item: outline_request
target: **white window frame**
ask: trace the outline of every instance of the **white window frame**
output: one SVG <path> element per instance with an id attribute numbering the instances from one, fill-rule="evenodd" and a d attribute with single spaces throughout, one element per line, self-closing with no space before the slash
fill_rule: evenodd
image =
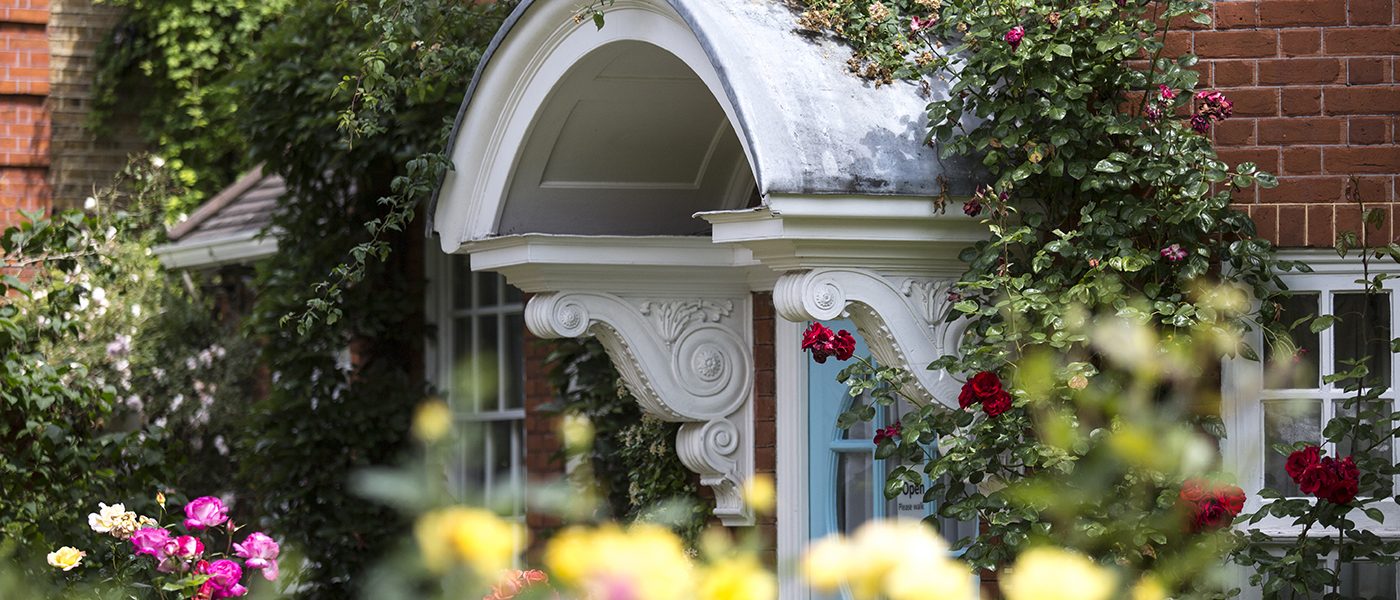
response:
<path id="1" fill-rule="evenodd" d="M 1332 417 L 1336 401 L 1350 396 L 1340 385 L 1319 383 L 1320 387 L 1311 389 L 1263 389 L 1264 364 L 1242 358 L 1225 359 L 1222 371 L 1222 414 L 1228 433 L 1222 447 L 1226 467 L 1234 470 L 1247 495 L 1246 512 L 1256 511 L 1266 503 L 1258 494 L 1264 484 L 1265 459 L 1271 450 L 1264 444 L 1264 402 L 1268 400 L 1317 399 L 1322 401 L 1322 427 Z M 1332 250 L 1284 252 L 1280 257 L 1307 263 L 1315 272 L 1279 274 L 1290 291 L 1319 293 L 1319 314 L 1330 314 L 1332 310 L 1331 294 L 1335 292 L 1359 292 L 1364 290 L 1356 281 L 1363 276 L 1362 263 L 1358 255 L 1340 259 Z M 1384 538 L 1400 539 L 1400 508 L 1392 498 L 1371 506 L 1381 510 L 1385 517 L 1384 523 L 1379 523 L 1357 510 L 1349 517 L 1359 525 Z M 1301 532 L 1290 519 L 1269 516 L 1252 525 L 1245 523 L 1236 527 L 1242 530 L 1259 530 L 1285 544 Z M 1334 327 L 1319 334 L 1319 380 L 1333 372 Z M 1396 338 L 1400 311 L 1400 281 L 1388 280 L 1383 285 L 1390 295 L 1390 336 Z M 1391 387 L 1381 398 L 1396 401 L 1396 382 L 1400 380 L 1400 354 L 1391 354 Z M 1391 261 L 1371 260 L 1370 273 L 1400 273 L 1400 266 Z M 1263 356 L 1262 333 L 1254 330 L 1246 340 Z M 1245 585 L 1245 598 L 1258 597 L 1259 590 Z M 1316 536 L 1336 535 L 1336 530 L 1314 530 Z M 1324 447 L 1329 456 L 1335 456 L 1335 449 L 1329 444 Z M 1399 444 L 1392 443 L 1391 453 L 1400 452 Z"/>
<path id="2" fill-rule="evenodd" d="M 512 361 L 506 359 L 510 335 L 518 336 L 516 347 L 523 353 L 523 322 L 524 300 L 506 302 L 507 283 L 500 274 L 488 272 L 471 272 L 466 265 L 467 255 L 447 255 L 429 249 L 426 264 L 429 276 L 425 296 L 429 320 L 437 334 L 426 341 L 429 368 L 428 382 L 447 400 L 458 426 L 467 432 L 467 442 L 481 446 L 483 453 L 470 459 L 483 465 L 483 485 L 481 490 L 466 490 L 466 467 L 469 449 L 462 447 L 459 463 L 448 476 L 457 492 L 467 492 L 475 499 L 497 499 L 500 493 L 507 492 L 512 501 L 514 516 L 523 517 L 523 493 L 526 480 L 526 434 L 523 373 L 511 372 Z M 457 391 L 457 371 L 464 357 L 457 356 L 456 324 L 459 320 L 496 317 L 496 348 L 481 348 L 482 340 L 477 327 L 473 327 L 469 356 L 482 356 L 484 351 L 492 353 L 498 358 L 496 393 L 491 397 L 475 394 L 485 403 L 496 402 L 494 407 L 471 406 Z M 511 455 L 505 481 L 497 481 L 497 473 L 489 467 L 495 463 L 494 444 L 483 436 L 492 435 L 491 424 L 511 422 L 509 447 Z M 477 279 L 486 277 L 497 278 L 496 298 L 486 303 L 479 302 L 473 284 L 465 287 L 466 292 L 472 295 L 461 309 L 456 306 L 457 278 L 464 274 Z M 517 379 L 515 388 L 522 397 L 518 407 L 507 407 L 503 394 L 509 376 Z M 509 316 L 520 316 L 521 327 L 514 332 L 508 325 Z"/>

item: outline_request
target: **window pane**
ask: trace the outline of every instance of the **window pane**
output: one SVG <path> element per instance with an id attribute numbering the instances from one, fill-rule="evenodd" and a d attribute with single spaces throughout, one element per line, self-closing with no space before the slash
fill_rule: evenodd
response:
<path id="1" fill-rule="evenodd" d="M 491 315 L 483 315 L 477 318 L 478 344 L 477 348 L 478 354 L 475 358 L 478 362 L 479 368 L 478 374 L 479 380 L 478 387 L 481 391 L 483 410 L 500 410 L 499 393 L 499 380 L 500 376 L 496 366 L 500 349 L 498 345 L 498 317 Z"/>
<path id="2" fill-rule="evenodd" d="M 519 303 L 523 301 L 523 293 L 517 288 L 507 284 L 503 284 L 505 292 L 505 301 L 509 304 Z"/>
<path id="3" fill-rule="evenodd" d="M 1265 432 L 1263 452 L 1265 457 L 1265 486 L 1278 490 L 1288 496 L 1302 496 L 1299 488 L 1289 477 L 1285 468 L 1286 457 L 1274 451 L 1273 446 L 1277 444 L 1291 444 L 1299 442 L 1318 442 L 1321 438 L 1320 422 L 1322 405 L 1319 400 L 1271 400 L 1263 402 Z"/>
<path id="4" fill-rule="evenodd" d="M 471 308 L 471 273 L 467 256 L 454 255 L 449 257 L 452 267 L 452 281 L 453 289 L 452 307 L 458 309 Z"/>
<path id="5" fill-rule="evenodd" d="M 866 452 L 842 452 L 837 454 L 836 493 L 837 508 L 836 512 L 837 530 L 849 534 L 862 523 L 872 518 L 874 509 L 872 502 L 875 492 L 873 488 L 875 475 L 873 459 L 873 454 Z"/>
<path id="6" fill-rule="evenodd" d="M 454 379 L 451 392 L 455 408 L 460 411 L 473 412 L 479 410 L 480 400 L 479 387 L 470 373 L 470 367 L 474 358 L 472 343 L 473 333 L 472 318 L 460 318 L 453 321 L 453 351 L 452 360 Z"/>
<path id="7" fill-rule="evenodd" d="M 499 502 L 512 493 L 511 487 L 512 483 L 513 430 L 515 425 L 515 421 L 495 421 L 490 424 L 490 435 L 489 439 L 492 480 L 492 502 Z"/>
<path id="8" fill-rule="evenodd" d="M 1390 332 L 1389 293 L 1369 295 L 1357 293 L 1339 293 L 1334 296 L 1334 314 L 1340 321 L 1333 328 L 1335 349 L 1334 372 L 1344 372 L 1351 368 L 1346 362 L 1366 358 L 1369 369 L 1368 383 L 1389 382 L 1391 358 L 1389 348 Z"/>
<path id="9" fill-rule="evenodd" d="M 477 298 L 477 306 L 482 307 L 498 306 L 500 303 L 498 296 L 498 291 L 500 275 L 496 273 L 485 272 L 476 274 Z"/>
<path id="10" fill-rule="evenodd" d="M 1361 449 L 1371 446 L 1373 443 L 1380 442 L 1373 450 L 1371 454 L 1377 458 L 1389 459 L 1391 455 L 1391 447 L 1389 434 L 1390 428 L 1379 426 L 1383 420 L 1366 419 L 1370 424 L 1369 428 L 1374 438 L 1366 441 L 1361 445 Z M 1379 413 L 1383 419 L 1391 413 L 1391 401 L 1376 401 L 1367 403 L 1361 407 L 1363 413 Z M 1353 455 L 1357 449 L 1353 447 L 1352 436 L 1348 435 L 1339 443 L 1338 452 L 1339 456 Z M 1350 409 L 1345 408 L 1344 401 L 1337 400 L 1333 403 L 1335 415 L 1357 416 L 1357 407 L 1354 403 Z"/>
<path id="11" fill-rule="evenodd" d="M 1308 322 L 1304 322 L 1290 331 L 1287 339 L 1278 339 L 1264 345 L 1264 354 L 1269 370 L 1265 383 L 1267 389 L 1314 389 L 1320 386 L 1319 367 L 1319 335 L 1310 331 Z M 1279 301 L 1281 308 L 1277 322 L 1286 327 L 1298 320 L 1318 313 L 1318 293 L 1297 293 L 1283 296 Z"/>
<path id="12" fill-rule="evenodd" d="M 1341 591 L 1343 597 L 1361 600 L 1394 600 L 1396 596 L 1396 566 L 1392 564 L 1385 565 L 1374 563 L 1348 563 L 1340 567 Z"/>
<path id="13" fill-rule="evenodd" d="M 506 355 L 501 358 L 501 363 L 506 370 L 504 380 L 505 386 L 502 392 L 505 410 L 523 407 L 524 369 L 524 327 L 523 315 L 513 314 L 506 317 L 506 327 L 503 353 Z"/>

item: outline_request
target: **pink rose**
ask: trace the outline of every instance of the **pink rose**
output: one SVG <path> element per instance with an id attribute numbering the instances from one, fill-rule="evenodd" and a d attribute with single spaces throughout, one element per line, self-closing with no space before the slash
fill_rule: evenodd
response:
<path id="1" fill-rule="evenodd" d="M 248 592 L 247 588 L 241 585 L 242 569 L 235 561 L 227 559 L 220 559 L 202 566 L 202 574 L 210 575 L 209 579 L 202 585 L 199 591 L 200 596 L 215 599 L 243 596 Z"/>
<path id="2" fill-rule="evenodd" d="M 162 528 L 146 527 L 133 532 L 128 540 L 133 544 L 135 555 L 148 555 L 159 559 L 163 557 L 167 543 L 171 541 L 170 533 Z"/>
<path id="3" fill-rule="evenodd" d="M 245 566 L 250 569 L 260 569 L 265 579 L 271 581 L 277 579 L 279 571 L 277 560 L 280 550 L 279 546 L 273 538 L 261 532 L 253 532 L 240 544 L 234 544 L 233 548 L 237 556 L 245 559 Z"/>
<path id="4" fill-rule="evenodd" d="M 184 524 L 187 529 L 194 530 L 217 526 L 227 521 L 228 509 L 220 499 L 210 496 L 204 496 L 193 500 L 184 506 L 184 511 L 187 517 Z"/>
<path id="5" fill-rule="evenodd" d="M 204 551 L 204 545 L 198 538 L 186 535 L 177 537 L 167 541 L 162 551 L 161 561 L 156 570 L 165 573 L 172 573 L 177 571 L 187 571 L 191 561 L 198 558 Z"/>

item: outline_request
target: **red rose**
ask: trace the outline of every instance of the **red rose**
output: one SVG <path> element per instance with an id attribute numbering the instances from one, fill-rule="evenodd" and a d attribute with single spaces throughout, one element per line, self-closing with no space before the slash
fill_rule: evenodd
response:
<path id="1" fill-rule="evenodd" d="M 1229 485 L 1219 487 L 1216 491 L 1216 498 L 1226 509 L 1232 518 L 1242 512 L 1246 498 L 1244 491 L 1237 486 Z"/>
<path id="2" fill-rule="evenodd" d="M 1227 508 L 1212 497 L 1197 505 L 1196 513 L 1193 520 L 1193 531 L 1201 531 L 1218 529 L 1227 526 L 1232 522 L 1233 518 L 1229 513 Z"/>
<path id="3" fill-rule="evenodd" d="M 1290 454 L 1286 461 L 1285 468 L 1287 472 L 1294 482 L 1297 483 L 1302 475 L 1308 468 L 1318 464 L 1320 460 L 1320 449 L 1316 446 L 1308 446 Z"/>
<path id="4" fill-rule="evenodd" d="M 856 343 L 851 333 L 843 329 L 836 333 L 835 338 L 832 343 L 835 356 L 839 361 L 845 361 L 850 359 L 854 355 Z"/>
<path id="5" fill-rule="evenodd" d="M 995 417 L 1005 412 L 1011 408 L 1011 395 L 1004 390 L 1001 380 L 994 372 L 984 371 L 978 373 L 965 383 L 959 395 L 959 406 L 965 409 L 975 404 L 982 404 L 984 411 L 990 416 Z"/>
<path id="6" fill-rule="evenodd" d="M 1004 391 L 1000 391 L 991 398 L 987 399 L 982 402 L 983 409 L 989 417 L 996 417 L 1004 413 L 1012 407 L 1012 400 L 1010 394 Z"/>
<path id="7" fill-rule="evenodd" d="M 1323 459 L 1314 469 L 1320 473 L 1314 478 L 1317 483 L 1314 493 L 1317 497 L 1337 504 L 1347 504 L 1355 498 L 1359 490 L 1359 472 L 1352 457 L 1348 456 L 1340 461 L 1330 458 Z"/>
<path id="8" fill-rule="evenodd" d="M 1200 502 L 1206 498 L 1207 493 L 1201 481 L 1196 479 L 1192 479 L 1184 482 L 1178 496 L 1183 502 L 1192 504 Z"/>
<path id="9" fill-rule="evenodd" d="M 1189 528 L 1193 533 L 1227 527 L 1242 512 L 1246 498 L 1242 489 L 1233 485 L 1222 485 L 1216 486 L 1198 478 L 1184 481 L 1179 494 L 1179 498 L 1189 518 Z"/>
<path id="10" fill-rule="evenodd" d="M 844 329 L 834 333 L 828 328 L 815 321 L 804 333 L 801 348 L 806 351 L 810 351 L 816 362 L 824 364 L 828 357 L 835 356 L 838 360 L 843 361 L 850 359 L 854 353 L 855 347 L 855 341 L 852 335 Z"/>
<path id="11" fill-rule="evenodd" d="M 1333 486 L 1335 476 L 1330 465 L 1334 462 L 1332 458 L 1328 457 L 1316 464 L 1307 468 L 1300 476 L 1297 481 L 1303 493 L 1311 495 L 1320 495 Z"/>
<path id="12" fill-rule="evenodd" d="M 874 443 L 878 445 L 885 440 L 897 440 L 901 433 L 902 425 L 897 421 L 888 427 L 877 429 L 874 438 Z"/>

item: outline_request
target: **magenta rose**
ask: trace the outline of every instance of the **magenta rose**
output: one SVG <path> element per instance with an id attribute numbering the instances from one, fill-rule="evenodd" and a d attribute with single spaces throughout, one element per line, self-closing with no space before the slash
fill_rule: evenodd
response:
<path id="1" fill-rule="evenodd" d="M 184 506 L 186 518 L 184 522 L 185 527 L 191 530 L 203 529 L 207 527 L 215 527 L 227 521 L 228 509 L 220 499 L 210 496 L 205 496 L 194 499 Z"/>
<path id="2" fill-rule="evenodd" d="M 1024 27 L 1018 25 L 1013 27 L 1004 34 L 1004 41 L 1010 45 L 1013 51 L 1017 50 L 1025 34 Z"/>
<path id="3" fill-rule="evenodd" d="M 242 569 L 235 561 L 227 559 L 220 559 L 206 565 L 201 563 L 202 573 L 211 576 L 201 587 L 199 591 L 199 596 L 215 599 L 243 596 L 248 592 L 247 588 L 241 585 Z"/>
<path id="4" fill-rule="evenodd" d="M 171 540 L 170 532 L 162 528 L 152 527 L 147 527 L 136 530 L 128 539 L 134 545 L 134 555 L 148 555 L 159 559 L 163 557 L 167 545 Z"/>
<path id="5" fill-rule="evenodd" d="M 234 544 L 233 548 L 237 556 L 245 559 L 245 567 L 251 569 L 260 569 L 265 579 L 271 581 L 276 579 L 279 573 L 277 559 L 280 549 L 276 541 L 262 532 L 253 532 L 240 544 Z"/>

